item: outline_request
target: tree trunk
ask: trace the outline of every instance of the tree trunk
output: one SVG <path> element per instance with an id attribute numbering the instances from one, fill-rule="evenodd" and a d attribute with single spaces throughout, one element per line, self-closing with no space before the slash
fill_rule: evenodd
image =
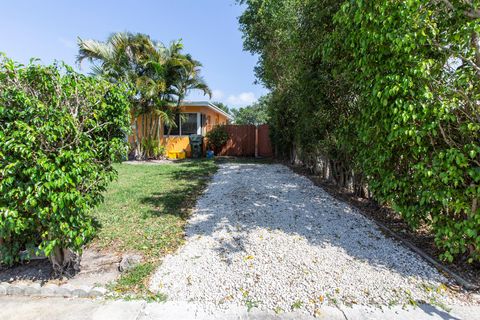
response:
<path id="1" fill-rule="evenodd" d="M 135 127 L 136 139 L 135 154 L 135 158 L 136 160 L 140 160 L 141 158 L 141 147 L 140 134 L 138 122 L 138 116 L 135 121 L 136 121 Z"/>
<path id="2" fill-rule="evenodd" d="M 479 37 L 477 33 L 478 32 L 473 32 L 472 35 L 472 41 L 471 41 L 475 51 L 475 64 L 478 66 L 476 67 L 480 67 L 480 46 Z M 480 76 L 480 70 L 479 72 L 477 68 L 477 76 Z"/>
<path id="3" fill-rule="evenodd" d="M 149 116 L 151 117 L 150 126 L 150 137 L 153 139 L 155 139 L 156 125 L 156 116 L 155 118 L 153 113 Z"/>
<path id="4" fill-rule="evenodd" d="M 54 249 L 49 258 L 52 264 L 54 275 L 59 277 L 61 276 L 72 277 L 80 271 L 81 256 L 68 249 L 58 247 Z"/>
<path id="5" fill-rule="evenodd" d="M 138 135 L 138 128 L 137 119 L 135 118 L 133 118 L 133 120 L 131 124 L 131 127 L 134 131 L 133 137 L 134 147 L 133 154 L 134 152 L 134 158 L 137 159 L 138 151 L 138 146 L 139 142 Z"/>
<path id="6" fill-rule="evenodd" d="M 143 113 L 142 116 L 142 141 L 145 138 L 146 134 L 146 120 L 145 113 Z"/>

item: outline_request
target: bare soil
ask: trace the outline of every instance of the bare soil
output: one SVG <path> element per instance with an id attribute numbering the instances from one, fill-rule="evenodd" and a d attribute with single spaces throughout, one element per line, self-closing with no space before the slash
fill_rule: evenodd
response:
<path id="1" fill-rule="evenodd" d="M 81 263 L 81 271 L 70 278 L 57 278 L 53 276 L 53 270 L 50 261 L 46 259 L 33 260 L 16 265 L 12 267 L 8 267 L 0 266 L 0 282 L 17 283 L 32 283 L 34 282 L 42 284 L 50 283 L 61 284 L 69 284 L 73 286 L 104 286 L 110 282 L 116 280 L 120 275 L 118 268 L 121 256 L 107 252 L 103 252 L 90 248 L 83 252 Z"/>

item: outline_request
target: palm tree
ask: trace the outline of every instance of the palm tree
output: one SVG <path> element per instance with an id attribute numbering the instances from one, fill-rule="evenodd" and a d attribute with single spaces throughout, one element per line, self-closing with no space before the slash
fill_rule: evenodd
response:
<path id="1" fill-rule="evenodd" d="M 160 128 L 162 123 L 171 127 L 175 125 L 175 117 L 183 100 L 190 90 L 198 89 L 211 96 L 210 90 L 203 79 L 199 75 L 201 64 L 182 52 L 183 46 L 180 41 L 173 42 L 166 48 L 162 43 L 151 40 L 148 35 L 127 33 L 114 33 L 104 42 L 93 40 L 86 40 L 78 39 L 79 53 L 77 57 L 78 64 L 87 59 L 92 63 L 92 73 L 106 78 L 113 82 L 127 82 L 135 89 L 132 98 L 132 125 L 135 131 L 134 139 L 135 143 L 134 150 L 136 158 L 144 158 L 148 151 L 143 145 L 152 145 L 151 140 L 157 140 L 160 144 Z M 143 132 L 139 132 L 137 121 L 138 116 L 142 116 Z M 150 140 L 145 143 L 145 139 Z"/>
<path id="2" fill-rule="evenodd" d="M 108 37 L 105 42 L 94 40 L 86 40 L 78 39 L 79 53 L 77 57 L 77 61 L 80 65 L 85 59 L 92 63 L 92 74 L 103 77 L 113 82 L 124 82 L 130 84 L 134 91 L 131 101 L 132 125 L 135 132 L 134 139 L 135 144 L 134 149 L 136 158 L 143 158 L 142 146 L 139 129 L 137 123 L 137 117 L 141 115 L 144 117 L 150 108 L 149 104 L 152 97 L 159 91 L 164 90 L 164 84 L 162 79 L 158 84 L 153 78 L 146 77 L 146 65 L 145 60 L 154 56 L 157 52 L 158 44 L 154 43 L 148 36 L 142 34 L 122 33 L 115 33 Z"/>
<path id="3" fill-rule="evenodd" d="M 212 94 L 210 89 L 203 78 L 200 75 L 200 67 L 202 66 L 200 62 L 195 60 L 188 54 L 179 58 L 177 57 L 171 65 L 169 76 L 168 78 L 170 82 L 169 91 L 169 95 L 172 99 L 176 99 L 176 104 L 174 110 L 174 117 L 180 113 L 180 108 L 185 98 L 191 90 L 199 90 L 211 98 Z M 172 127 L 169 127 L 168 135 L 170 135 Z"/>
<path id="4" fill-rule="evenodd" d="M 184 58 L 184 62 L 176 69 L 176 73 L 175 82 L 172 87 L 174 89 L 173 93 L 177 98 L 177 107 L 179 107 L 185 98 L 191 90 L 199 90 L 211 98 L 212 93 L 205 81 L 200 75 L 200 69 L 203 65 L 198 61 L 193 59 L 188 53 Z"/>
<path id="5" fill-rule="evenodd" d="M 105 42 L 94 40 L 83 40 L 78 38 L 79 53 L 77 56 L 77 61 L 80 65 L 83 60 L 88 60 L 93 63 L 92 70 L 94 74 L 104 76 L 113 82 L 120 81 L 128 81 L 133 82 L 140 71 L 141 66 L 138 62 L 144 57 L 152 53 L 155 45 L 148 36 L 141 34 L 135 34 L 124 32 L 110 35 Z"/>

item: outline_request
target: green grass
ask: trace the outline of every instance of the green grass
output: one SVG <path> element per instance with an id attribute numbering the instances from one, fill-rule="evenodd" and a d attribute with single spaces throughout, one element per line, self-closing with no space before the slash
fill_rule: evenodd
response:
<path id="1" fill-rule="evenodd" d="M 94 215 L 102 225 L 92 245 L 97 248 L 118 252 L 137 252 L 144 256 L 144 264 L 124 274 L 113 287 L 116 292 L 122 292 L 147 293 L 146 282 L 160 260 L 165 254 L 173 252 L 184 242 L 184 228 L 186 221 L 198 195 L 202 191 L 217 167 L 213 161 L 201 160 L 195 161 L 191 160 L 173 164 L 157 165 L 139 165 L 123 164 L 115 166 L 119 174 L 118 180 L 112 183 L 105 194 L 105 202 L 95 210 Z"/>
<path id="2" fill-rule="evenodd" d="M 156 270 L 156 264 L 152 262 L 147 262 L 138 265 L 121 276 L 119 280 L 111 284 L 109 288 L 115 292 L 121 294 L 123 298 L 129 300 L 144 299 L 148 301 L 154 301 L 161 302 L 167 300 L 167 295 L 160 293 L 153 293 L 148 288 L 148 282 L 150 275 Z"/>

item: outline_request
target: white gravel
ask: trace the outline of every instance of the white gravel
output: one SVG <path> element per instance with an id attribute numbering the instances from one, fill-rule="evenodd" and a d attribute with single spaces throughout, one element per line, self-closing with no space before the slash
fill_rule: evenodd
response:
<path id="1" fill-rule="evenodd" d="M 233 305 L 256 306 L 262 309 L 280 311 L 302 310 L 312 314 L 323 304 L 402 305 L 417 301 L 449 305 L 452 301 L 442 284 L 448 281 L 432 267 L 414 253 L 381 233 L 373 223 L 348 205 L 333 198 L 306 178 L 281 165 L 247 164 L 223 164 L 206 191 L 199 200 L 186 231 L 187 235 L 186 244 L 176 253 L 166 257 L 151 281 L 151 289 L 167 294 L 169 300 L 201 302 L 208 308 L 229 307 Z"/>

